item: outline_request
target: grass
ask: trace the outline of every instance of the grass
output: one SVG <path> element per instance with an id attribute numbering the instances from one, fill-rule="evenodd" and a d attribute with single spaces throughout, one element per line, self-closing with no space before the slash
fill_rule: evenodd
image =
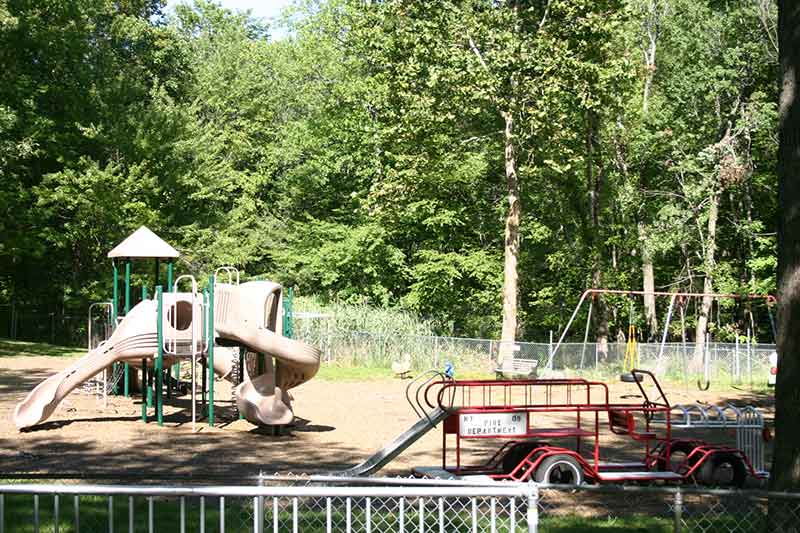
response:
<path id="1" fill-rule="evenodd" d="M 350 364 L 344 365 L 334 363 L 323 363 L 315 379 L 326 381 L 371 381 L 396 378 L 390 368 L 371 365 L 358 365 L 353 361 L 349 361 Z M 49 344 L 5 339 L 0 339 L 0 358 L 7 357 L 15 357 L 38 356 L 74 358 L 85 355 L 85 349 L 78 347 L 68 347 Z M 773 394 L 773 389 L 767 387 L 764 380 L 754 382 L 754 386 L 751 390 L 748 383 L 734 383 L 724 376 L 720 379 L 712 381 L 710 390 L 719 391 L 729 391 L 733 388 L 745 390 L 754 394 Z M 494 373 L 462 367 L 456 365 L 456 379 L 494 379 Z M 618 380 L 618 372 L 602 372 L 584 371 L 579 374 L 587 379 Z M 661 380 L 665 383 L 680 384 L 683 380 Z M 420 372 L 416 370 L 412 370 L 410 376 L 416 376 Z M 693 389 L 696 383 L 689 381 L 688 386 Z M 566 371 L 569 375 L 578 373 Z"/>
<path id="2" fill-rule="evenodd" d="M 325 381 L 364 381 L 390 379 L 394 377 L 391 369 L 375 367 L 345 367 L 332 364 L 323 364 L 314 379 L 319 379 Z"/>
<path id="3" fill-rule="evenodd" d="M 638 513 L 617 517 L 592 517 L 572 515 L 554 515 L 547 513 L 540 517 L 538 530 L 542 533 L 631 532 L 667 533 L 673 530 L 673 517 Z M 744 533 L 765 531 L 765 516 L 752 517 L 744 524 L 739 516 L 721 511 L 713 516 L 685 520 L 682 529 L 686 531 L 735 531 Z M 34 531 L 34 496 L 6 494 L 4 498 L 5 515 L 3 519 L 5 530 L 25 533 Z M 80 531 L 107 530 L 109 523 L 109 498 L 104 496 L 80 496 L 79 501 L 79 517 Z M 224 519 L 227 532 L 253 531 L 253 498 L 226 498 Z M 297 517 L 300 530 L 313 533 L 326 531 L 326 500 L 322 498 L 299 498 Z M 180 523 L 180 503 L 178 498 L 153 497 L 153 524 L 157 530 L 177 530 Z M 446 532 L 472 532 L 471 504 L 462 498 L 451 498 L 444 514 Z M 396 499 L 387 500 L 375 498 L 373 502 L 371 517 L 373 531 L 400 531 Z M 488 498 L 478 498 L 478 531 L 512 532 L 508 511 L 499 505 L 495 528 L 490 527 Z M 75 532 L 75 497 L 61 496 L 58 502 L 58 531 Z M 39 531 L 53 531 L 56 520 L 55 499 L 50 494 L 38 497 Z M 128 531 L 131 499 L 117 495 L 112 501 L 114 531 Z M 204 502 L 203 520 L 207 531 L 218 531 L 220 523 L 220 503 L 218 498 L 208 497 Z M 148 531 L 148 498 L 133 498 L 133 531 Z M 332 498 L 331 503 L 331 525 L 333 531 L 345 531 L 347 524 L 344 498 Z M 186 531 L 200 531 L 200 498 L 186 498 Z M 292 529 L 293 511 L 291 498 L 280 498 L 277 521 L 281 531 Z M 366 524 L 366 515 L 363 498 L 353 498 L 350 519 L 354 530 L 362 531 Z M 434 500 L 429 500 L 423 518 L 426 531 L 438 531 L 439 517 Z M 419 520 L 417 499 L 411 498 L 406 501 L 405 525 L 408 530 L 415 530 Z M 272 530 L 274 518 L 271 498 L 265 498 L 264 513 L 265 530 Z M 518 508 L 514 532 L 527 531 L 524 509 Z"/>
<path id="4" fill-rule="evenodd" d="M 673 520 L 651 516 L 639 515 L 611 518 L 606 517 L 600 518 L 591 518 L 567 515 L 568 516 L 559 516 L 545 517 L 541 519 L 539 531 L 545 533 L 581 533 L 593 531 L 614 532 L 632 532 L 667 533 L 673 531 Z"/>
<path id="5" fill-rule="evenodd" d="M 19 341 L 4 339 L 0 339 L 0 357 L 37 356 L 60 357 L 76 357 L 85 355 L 86 351 L 85 348 L 73 347 L 67 347 L 42 343 Z"/>
<path id="6" fill-rule="evenodd" d="M 362 366 L 341 366 L 334 364 L 323 364 L 315 378 L 326 381 L 364 381 L 394 379 L 398 379 L 389 368 Z M 460 379 L 494 379 L 494 373 L 475 371 L 457 372 L 456 378 Z M 421 373 L 413 370 L 408 374 L 411 378 L 415 377 Z"/>

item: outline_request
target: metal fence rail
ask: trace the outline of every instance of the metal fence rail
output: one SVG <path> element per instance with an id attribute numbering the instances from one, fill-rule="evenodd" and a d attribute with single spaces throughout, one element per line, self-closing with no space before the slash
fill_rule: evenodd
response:
<path id="1" fill-rule="evenodd" d="M 248 486 L 156 487 L 96 485 L 38 485 L 0 485 L 0 532 L 20 530 L 32 525 L 32 531 L 108 531 L 161 531 L 280 532 L 384 531 L 497 532 L 529 531 L 528 523 L 535 523 L 525 512 L 536 513 L 535 487 L 514 485 L 458 486 L 404 486 L 332 487 L 310 486 L 256 487 Z"/>
<path id="2" fill-rule="evenodd" d="M 617 529 L 648 531 L 753 533 L 767 531 L 798 531 L 800 527 L 800 494 L 721 490 L 693 487 L 664 487 L 597 485 L 567 486 L 507 483 L 452 482 L 406 479 L 350 479 L 338 481 L 329 477 L 296 477 L 282 480 L 290 485 L 262 486 L 202 486 L 194 487 L 39 484 L 0 485 L 0 531 L 106 532 L 161 531 L 280 532 L 341 532 L 514 532 L 587 531 L 612 525 Z M 278 482 L 277 478 L 263 478 L 263 482 Z"/>

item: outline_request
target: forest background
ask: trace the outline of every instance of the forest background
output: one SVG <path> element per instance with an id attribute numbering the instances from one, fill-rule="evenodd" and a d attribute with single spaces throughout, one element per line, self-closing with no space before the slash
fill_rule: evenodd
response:
<path id="1" fill-rule="evenodd" d="M 107 251 L 144 223 L 183 253 L 178 271 L 207 276 L 224 263 L 277 280 L 318 301 L 403 309 L 425 320 L 438 334 L 495 338 L 509 331 L 520 340 L 541 340 L 563 326 L 583 289 L 597 287 L 766 294 L 775 292 L 777 180 L 776 175 L 778 78 L 776 8 L 771 0 L 541 0 L 412 2 L 407 0 L 298 2 L 280 21 L 282 38 L 274 40 L 267 23 L 202 0 L 167 13 L 157 0 L 0 0 L 0 303 L 84 316 L 89 302 L 108 299 L 112 289 Z M 619 297 L 597 302 L 592 329 L 597 340 L 627 332 L 630 303 Z M 729 340 L 746 329 L 747 308 L 727 303 L 716 310 L 717 339 Z M 646 338 L 656 336 L 668 301 L 647 301 L 634 314 Z M 697 301 L 688 320 L 716 327 L 712 306 Z"/>

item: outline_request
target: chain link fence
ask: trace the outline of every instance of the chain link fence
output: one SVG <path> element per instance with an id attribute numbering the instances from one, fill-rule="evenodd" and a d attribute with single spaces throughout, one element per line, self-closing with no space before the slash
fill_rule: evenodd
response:
<path id="1" fill-rule="evenodd" d="M 310 326 L 311 321 L 301 319 L 295 328 L 296 337 L 321 349 L 324 362 L 345 366 L 389 368 L 393 363 L 407 361 L 415 371 L 441 367 L 450 361 L 458 372 L 492 372 L 496 368 L 500 344 L 499 340 L 438 336 L 376 334 L 369 332 L 330 333 L 318 325 Z M 760 385 L 765 384 L 770 367 L 769 356 L 776 349 L 774 344 L 732 343 L 710 342 L 700 344 L 700 360 L 696 362 L 696 344 L 692 342 L 680 343 L 636 343 L 637 367 L 653 371 L 662 379 L 686 383 L 702 380 L 734 385 L 739 384 Z M 611 377 L 620 374 L 628 347 L 627 343 L 608 343 L 604 349 L 597 343 L 516 342 L 514 346 L 514 358 L 537 361 L 541 376 L 545 373 L 592 375 L 599 377 Z M 87 317 L 43 312 L 0 303 L 0 337 L 72 346 L 86 346 L 88 331 Z M 107 317 L 100 315 L 93 316 L 93 343 L 98 343 L 107 324 Z"/>
<path id="2" fill-rule="evenodd" d="M 321 348 L 324 362 L 345 366 L 388 367 L 395 361 L 408 361 L 413 369 L 441 368 L 447 362 L 452 362 L 458 371 L 492 372 L 497 366 L 498 353 L 501 344 L 498 340 L 433 336 L 399 335 L 382 335 L 365 332 L 332 335 L 316 330 L 298 329 L 299 339 Z M 659 377 L 671 381 L 692 381 L 700 379 L 731 384 L 765 384 L 770 365 L 768 356 L 777 349 L 771 344 L 731 343 L 700 343 L 700 362 L 694 363 L 696 343 L 637 343 L 634 357 L 639 368 L 654 371 Z M 622 371 L 626 352 L 630 347 L 625 343 L 608 343 L 604 351 L 597 343 L 553 343 L 517 342 L 514 347 L 514 358 L 537 361 L 540 372 L 605 376 L 616 376 Z"/>
<path id="3" fill-rule="evenodd" d="M 395 478 L 340 479 L 298 476 L 262 480 L 259 486 L 59 485 L 0 485 L 0 531 L 52 532 L 215 531 L 226 532 L 405 532 L 585 532 L 608 528 L 616 531 L 761 533 L 767 531 L 800 532 L 800 494 L 725 490 L 685 487 L 597 485 L 566 486 Z"/>
<path id="4" fill-rule="evenodd" d="M 88 331 L 87 315 L 66 314 L 61 312 L 44 310 L 40 308 L 23 306 L 16 306 L 9 304 L 0 304 L 0 338 L 33 342 L 40 342 L 66 346 L 86 346 Z M 93 325 L 93 337 L 99 337 L 102 325 L 100 317 L 93 317 L 95 321 Z"/>
<path id="5" fill-rule="evenodd" d="M 0 531 L 73 532 L 153 531 L 288 532 L 315 532 L 348 531 L 373 532 L 398 531 L 505 532 L 528 531 L 526 514 L 531 491 L 517 486 L 497 484 L 481 486 L 325 486 L 295 483 L 290 486 L 243 487 L 239 486 L 198 487 L 62 485 L 0 485 Z"/>

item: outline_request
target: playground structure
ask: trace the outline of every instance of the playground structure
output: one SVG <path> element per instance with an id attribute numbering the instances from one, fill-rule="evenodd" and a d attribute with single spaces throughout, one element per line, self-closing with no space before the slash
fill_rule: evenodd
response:
<path id="1" fill-rule="evenodd" d="M 763 419 L 754 407 L 683 405 L 671 405 L 654 374 L 645 370 L 631 369 L 641 403 L 610 401 L 608 384 L 584 379 L 481 380 L 455 381 L 434 370 L 419 376 L 406 388 L 408 402 L 420 419 L 414 425 L 361 464 L 339 474 L 348 475 L 371 475 L 436 426 L 443 422 L 441 467 L 416 467 L 413 472 L 418 476 L 450 479 L 475 476 L 496 480 L 527 481 L 569 484 L 580 484 L 586 480 L 597 482 L 696 482 L 704 484 L 742 486 L 748 476 L 766 478 L 762 445 Z M 640 461 L 631 462 L 609 462 L 601 460 L 606 442 L 601 437 L 615 436 L 645 449 Z M 676 437 L 672 431 L 702 429 L 732 429 L 737 431 L 737 448 L 688 437 Z M 463 442 L 477 440 L 503 442 L 488 461 L 475 465 L 465 465 L 462 460 Z M 651 386 L 658 396 L 651 398 L 646 391 Z M 454 447 L 447 445 L 454 438 Z"/>
<path id="2" fill-rule="evenodd" d="M 554 370 L 554 361 L 580 311 L 588 300 L 588 309 L 579 366 L 583 370 L 586 348 L 588 342 L 594 302 L 596 298 L 603 295 L 629 297 L 668 297 L 669 301 L 664 319 L 653 370 L 660 376 L 665 373 L 669 365 L 667 348 L 676 348 L 667 342 L 674 316 L 679 314 L 681 337 L 679 345 L 681 357 L 679 373 L 684 375 L 684 380 L 688 380 L 687 341 L 686 313 L 690 300 L 708 298 L 717 303 L 717 328 L 719 328 L 720 300 L 731 300 L 745 304 L 746 325 L 743 335 L 735 334 L 735 363 L 729 373 L 740 377 L 742 370 L 739 357 L 741 336 L 742 352 L 746 353 L 748 367 L 752 364 L 750 360 L 751 345 L 755 344 L 757 325 L 753 316 L 752 303 L 764 302 L 769 320 L 769 328 L 774 342 L 776 331 L 772 308 L 777 301 L 773 295 L 756 295 L 709 293 L 615 290 L 617 289 L 589 289 L 583 292 L 577 304 L 554 346 L 549 352 L 544 367 L 549 370 Z M 630 369 L 634 367 L 640 368 L 639 345 L 636 338 L 637 330 L 634 320 L 633 303 L 631 299 L 630 310 L 628 314 L 628 330 L 621 370 L 623 379 L 630 379 Z M 712 357 L 710 347 L 713 343 L 708 330 L 703 339 L 695 339 L 693 350 L 702 354 L 701 377 L 696 381 L 699 388 L 706 390 L 710 384 Z M 598 365 L 598 353 L 595 351 L 595 369 Z"/>
<path id="3" fill-rule="evenodd" d="M 320 353 L 314 348 L 285 336 L 282 290 L 280 285 L 267 281 L 239 282 L 238 271 L 230 266 L 219 269 L 208 279 L 208 286 L 201 294 L 196 280 L 188 274 L 173 280 L 172 259 L 178 256 L 177 252 L 143 226 L 112 251 L 114 278 L 113 301 L 102 306 L 110 309 L 113 333 L 94 348 L 89 330 L 89 353 L 64 370 L 48 378 L 34 388 L 14 410 L 14 421 L 19 430 L 41 423 L 51 415 L 64 397 L 81 384 L 103 375 L 103 394 L 107 394 L 110 374 L 112 387 L 117 379 L 123 381 L 123 394 L 128 397 L 136 384 L 136 366 L 141 363 L 142 420 L 147 422 L 147 408 L 153 405 L 158 424 L 163 425 L 164 388 L 170 396 L 173 383 L 180 384 L 180 363 L 187 360 L 191 365 L 192 423 L 194 429 L 197 418 L 197 366 L 202 367 L 203 375 L 199 381 L 203 398 L 208 394 L 207 418 L 209 425 L 214 425 L 214 375 L 234 383 L 235 402 L 240 415 L 256 425 L 280 426 L 291 423 L 293 419 L 289 390 L 312 378 L 319 368 Z M 154 298 L 148 299 L 145 285 L 140 303 L 131 307 L 131 258 L 156 258 L 156 284 Z M 125 258 L 125 314 L 119 318 L 118 277 L 117 258 Z M 159 283 L 159 259 L 169 258 L 167 270 L 167 293 Z M 178 292 L 181 281 L 191 284 L 191 292 Z"/>

